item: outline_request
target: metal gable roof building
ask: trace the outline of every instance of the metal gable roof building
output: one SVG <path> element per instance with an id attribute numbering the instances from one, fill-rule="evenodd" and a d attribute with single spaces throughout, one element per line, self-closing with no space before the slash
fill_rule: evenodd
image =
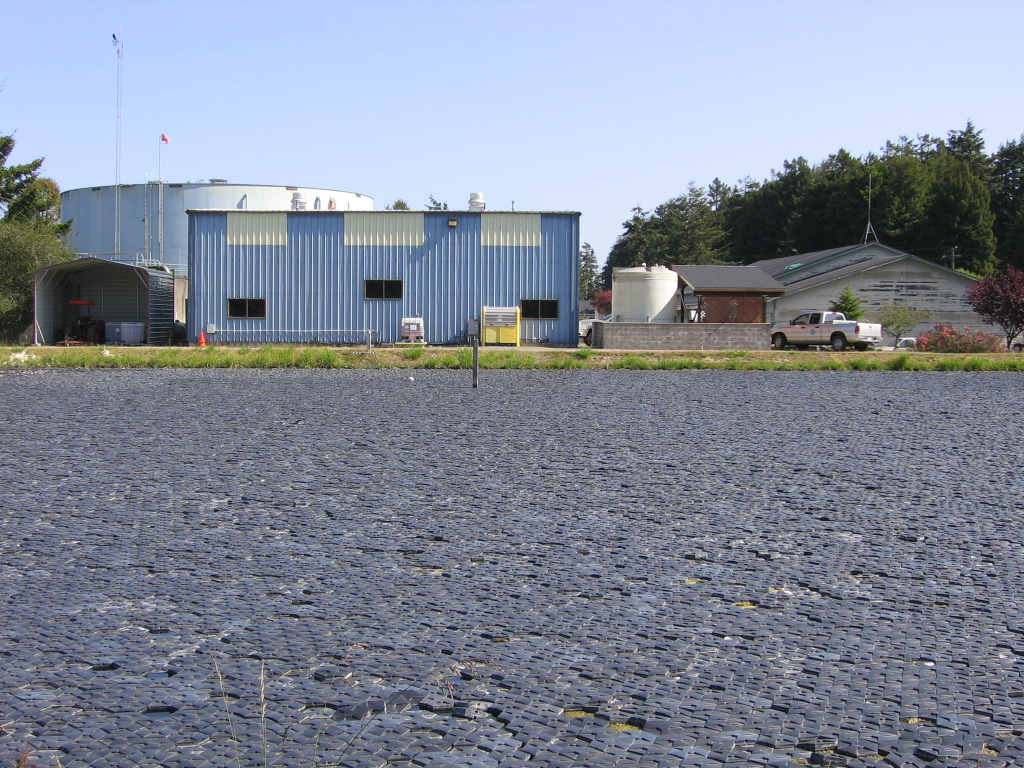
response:
<path id="1" fill-rule="evenodd" d="M 906 257 L 908 254 L 877 242 L 873 242 L 768 259 L 755 262 L 751 265 L 760 268 L 786 286 L 814 275 L 827 273 L 848 265 L 888 256 Z"/>
<path id="2" fill-rule="evenodd" d="M 768 300 L 768 317 L 771 322 L 785 321 L 805 310 L 827 307 L 847 285 L 862 302 L 868 320 L 885 305 L 906 304 L 933 311 L 934 321 L 920 324 L 922 329 L 941 321 L 961 328 L 986 329 L 986 325 L 966 302 L 966 289 L 976 278 L 877 242 L 863 244 L 761 261 L 754 264 L 786 286 L 785 296 Z"/>
<path id="3" fill-rule="evenodd" d="M 397 342 L 403 317 L 423 317 L 427 342 L 446 344 L 465 342 L 468 321 L 480 318 L 482 306 L 518 307 L 522 315 L 522 340 L 576 345 L 578 334 L 578 291 L 579 212 L 479 211 L 280 211 L 276 212 L 189 210 L 189 271 L 188 338 L 194 342 L 202 331 L 225 343 L 358 343 L 365 340 Z"/>
<path id="4" fill-rule="evenodd" d="M 774 276 L 781 276 L 804 267 L 821 262 L 825 262 L 839 255 L 860 251 L 865 245 L 857 245 L 823 250 L 814 252 L 800 253 L 756 261 L 751 264 Z M 878 245 L 872 242 L 871 246 Z"/>

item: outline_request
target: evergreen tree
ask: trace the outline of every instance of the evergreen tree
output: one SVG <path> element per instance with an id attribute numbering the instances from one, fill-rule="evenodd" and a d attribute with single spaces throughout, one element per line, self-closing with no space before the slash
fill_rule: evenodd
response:
<path id="1" fill-rule="evenodd" d="M 996 256 L 1002 263 L 1024 269 L 1024 134 L 1020 139 L 1001 146 L 993 158 L 993 180 L 992 209 L 995 219 L 993 226 L 996 242 Z"/>
<path id="2" fill-rule="evenodd" d="M 0 211 L 6 219 L 11 205 L 17 202 L 22 195 L 26 193 L 33 182 L 38 177 L 38 173 L 43 161 L 42 157 L 21 165 L 7 165 L 8 160 L 15 147 L 16 143 L 12 136 L 0 136 Z"/>
<path id="3" fill-rule="evenodd" d="M 596 254 L 590 243 L 585 243 L 580 247 L 579 258 L 579 297 L 584 300 L 590 300 L 596 291 L 601 288 L 600 275 Z"/>
<path id="4" fill-rule="evenodd" d="M 646 212 L 638 207 L 633 209 L 633 217 L 623 225 L 625 230 L 611 250 L 604 271 L 604 286 L 610 286 L 611 274 L 614 267 L 634 267 L 643 264 L 653 265 L 692 264 L 721 264 L 727 262 L 725 240 L 721 213 L 713 208 L 706 192 L 691 183 L 687 192 L 660 205 L 652 212 Z"/>
<path id="5" fill-rule="evenodd" d="M 907 252 L 921 255 L 930 242 L 927 224 L 927 217 L 931 186 L 931 174 L 926 165 L 918 158 L 904 154 L 879 157 L 871 164 L 872 180 L 872 224 L 876 234 L 881 241 Z"/>
<path id="6" fill-rule="evenodd" d="M 871 227 L 880 242 L 937 262 L 957 249 L 958 266 L 983 275 L 991 272 L 999 261 L 1024 265 L 1024 146 L 1013 141 L 991 157 L 986 156 L 981 131 L 969 121 L 964 129 L 950 131 L 946 140 L 927 135 L 887 142 L 880 154 L 857 158 L 842 149 L 814 167 L 801 157 L 786 162 L 763 183 L 747 178 L 730 187 L 717 178 L 703 192 L 694 189 L 649 211 L 636 208 L 612 249 L 603 275 L 608 286 L 612 268 L 660 263 L 746 263 L 767 258 L 861 243 L 868 223 L 868 189 L 871 184 Z"/>
<path id="7" fill-rule="evenodd" d="M 869 169 L 864 161 L 854 157 L 845 150 L 841 150 L 810 171 L 808 183 L 796 203 L 791 229 L 794 246 L 799 252 L 811 252 L 860 242 L 866 227 L 868 214 Z"/>
<path id="8" fill-rule="evenodd" d="M 981 135 L 982 131 L 978 130 L 970 120 L 964 130 L 951 130 L 947 136 L 947 148 L 949 153 L 965 162 L 975 176 L 983 181 L 987 187 L 991 185 L 993 173 L 992 160 L 985 152 L 985 145 Z"/>
<path id="9" fill-rule="evenodd" d="M 645 262 L 648 253 L 647 230 L 650 214 L 638 206 L 632 209 L 632 217 L 623 224 L 624 231 L 615 242 L 606 261 L 602 274 L 602 286 L 607 289 L 611 287 L 613 269 L 617 267 L 624 267 L 637 266 Z"/>
<path id="10" fill-rule="evenodd" d="M 934 168 L 927 222 L 932 243 L 950 253 L 955 247 L 961 256 L 957 265 L 976 274 L 987 275 L 995 270 L 995 238 L 993 232 L 994 217 L 991 211 L 988 187 L 971 170 L 966 161 L 947 152 L 941 152 L 930 163 Z M 933 251 L 920 254 L 934 259 L 938 254 Z"/>
<path id="11" fill-rule="evenodd" d="M 830 310 L 834 312 L 842 312 L 848 320 L 859 320 L 863 315 L 863 301 L 855 294 L 850 286 L 845 286 L 837 299 L 830 304 Z"/>
<path id="12" fill-rule="evenodd" d="M 60 189 L 53 180 L 38 176 L 43 160 L 39 158 L 20 165 L 7 165 L 8 160 L 16 145 L 12 136 L 0 136 L 0 213 L 5 221 L 35 222 L 59 235 L 67 234 L 72 222 L 60 223 Z"/>
<path id="13" fill-rule="evenodd" d="M 723 206 L 723 223 L 731 247 L 727 258 L 745 263 L 797 251 L 793 225 L 799 202 L 810 182 L 811 166 L 801 157 L 791 161 L 785 161 L 782 172 L 774 171 L 772 179 L 759 185 L 747 183 L 744 193 L 729 197 Z"/>

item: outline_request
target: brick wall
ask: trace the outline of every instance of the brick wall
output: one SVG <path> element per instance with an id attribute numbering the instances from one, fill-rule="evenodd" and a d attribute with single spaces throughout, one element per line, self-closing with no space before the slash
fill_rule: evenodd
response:
<path id="1" fill-rule="evenodd" d="M 761 350 L 766 351 L 770 349 L 770 325 L 766 324 L 658 323 L 628 323 L 595 321 L 593 325 L 592 346 L 601 349 L 653 350 Z"/>

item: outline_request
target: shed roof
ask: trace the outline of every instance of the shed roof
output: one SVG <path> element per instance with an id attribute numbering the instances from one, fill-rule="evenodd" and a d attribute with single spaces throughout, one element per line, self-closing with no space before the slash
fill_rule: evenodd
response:
<path id="1" fill-rule="evenodd" d="M 752 293 L 762 295 L 783 295 L 787 288 L 757 266 L 691 265 L 676 265 L 671 267 L 695 293 Z"/>
<path id="2" fill-rule="evenodd" d="M 898 252 L 891 256 L 873 258 L 791 283 L 786 287 L 787 293 L 793 293 L 874 269 L 892 263 L 905 260 L 915 261 L 934 269 L 958 275 L 968 281 L 977 280 L 971 276 L 913 255 Z"/>
<path id="3" fill-rule="evenodd" d="M 862 249 L 876 250 L 880 248 L 894 255 L 904 256 L 909 255 L 899 250 L 877 242 L 870 242 L 805 253 L 800 253 L 753 262 L 750 266 L 756 266 L 770 275 L 775 276 L 783 275 L 788 271 L 806 267 L 832 258 L 842 254 L 852 253 Z"/>
<path id="4" fill-rule="evenodd" d="M 75 259 L 65 262 L 44 266 L 37 269 L 34 274 L 38 277 L 44 275 L 52 275 L 60 273 L 77 271 L 99 267 L 105 267 L 129 270 L 133 270 L 139 273 L 147 273 L 158 272 L 162 274 L 171 274 L 168 270 L 158 267 L 133 264 L 94 257 L 84 257 Z"/>

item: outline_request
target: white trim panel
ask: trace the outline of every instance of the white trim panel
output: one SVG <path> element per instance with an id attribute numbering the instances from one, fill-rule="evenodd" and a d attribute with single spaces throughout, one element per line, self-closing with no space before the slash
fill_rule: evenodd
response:
<path id="1" fill-rule="evenodd" d="M 481 218 L 481 246 L 497 246 L 514 247 L 518 246 L 537 247 L 541 246 L 541 214 L 507 213 L 482 213 Z"/>
<path id="2" fill-rule="evenodd" d="M 347 212 L 345 216 L 344 237 L 344 246 L 402 246 L 411 247 L 422 246 L 425 241 L 423 213 L 403 213 L 399 214 L 380 212 Z"/>
<path id="3" fill-rule="evenodd" d="M 258 246 L 283 246 L 288 245 L 287 213 L 235 212 L 227 212 L 227 245 Z"/>

